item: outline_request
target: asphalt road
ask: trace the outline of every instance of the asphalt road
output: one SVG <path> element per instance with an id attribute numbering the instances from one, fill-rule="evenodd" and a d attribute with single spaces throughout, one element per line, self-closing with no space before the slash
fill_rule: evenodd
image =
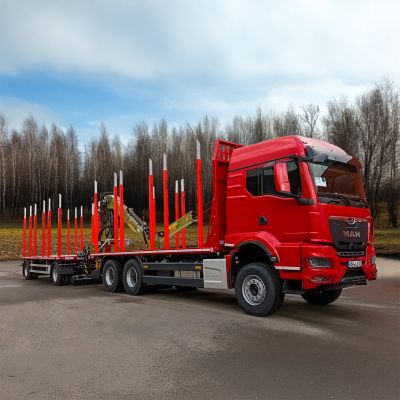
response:
<path id="1" fill-rule="evenodd" d="M 320 308 L 307 305 L 301 298 L 288 295 L 281 310 L 271 317 L 259 318 L 246 315 L 236 305 L 233 292 L 224 292 L 200 290 L 196 293 L 177 293 L 170 289 L 137 297 L 105 293 L 100 285 L 54 287 L 46 277 L 35 281 L 24 280 L 17 262 L 0 262 L 0 399 L 208 399 L 346 399 L 400 399 L 400 261 L 379 258 L 378 263 L 379 279 L 366 287 L 348 288 L 336 303 Z"/>

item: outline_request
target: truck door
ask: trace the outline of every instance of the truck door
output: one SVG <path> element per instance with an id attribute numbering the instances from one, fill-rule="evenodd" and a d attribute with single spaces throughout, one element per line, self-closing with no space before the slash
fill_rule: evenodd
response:
<path id="1" fill-rule="evenodd" d="M 285 254 L 286 264 L 291 264 L 295 263 L 300 266 L 300 243 L 309 238 L 309 227 L 307 207 L 298 204 L 297 199 L 283 194 L 277 193 L 275 185 L 274 170 L 273 165 L 267 166 L 254 168 L 249 168 L 246 172 L 246 182 L 245 195 L 240 200 L 246 202 L 246 206 L 237 207 L 241 210 L 240 223 L 240 230 L 249 232 L 266 231 L 270 233 L 280 241 L 282 245 L 281 254 Z M 289 181 L 290 185 L 290 194 L 297 195 L 301 195 L 302 191 L 302 184 L 298 160 L 291 159 L 286 161 Z"/>

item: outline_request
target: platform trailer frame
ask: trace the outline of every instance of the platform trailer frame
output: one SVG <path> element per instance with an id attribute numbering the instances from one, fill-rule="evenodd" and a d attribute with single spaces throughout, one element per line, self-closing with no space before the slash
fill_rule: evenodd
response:
<path id="1" fill-rule="evenodd" d="M 94 193 L 91 208 L 91 234 L 90 243 L 84 247 L 83 230 L 83 206 L 80 207 L 81 213 L 79 222 L 75 210 L 73 246 L 71 246 L 70 231 L 69 210 L 67 210 L 67 248 L 80 249 L 74 254 L 62 254 L 62 199 L 60 194 L 57 215 L 57 254 L 51 255 L 51 202 L 49 198 L 47 214 L 43 203 L 42 226 L 42 255 L 36 255 L 36 221 L 36 215 L 32 218 L 32 207 L 27 225 L 26 208 L 24 212 L 22 258 L 23 275 L 27 279 L 35 279 L 40 276 L 50 276 L 54 285 L 60 286 L 69 283 L 72 277 L 73 281 L 86 280 L 102 280 L 105 290 L 111 292 L 124 290 L 131 295 L 140 294 L 144 285 L 160 285 L 173 286 L 178 289 L 187 288 L 206 288 L 225 289 L 232 288 L 232 283 L 229 279 L 230 263 L 230 249 L 225 247 L 222 240 L 226 223 L 224 203 L 229 160 L 233 150 L 242 145 L 220 140 L 216 140 L 212 163 L 212 198 L 210 215 L 207 239 L 204 244 L 202 169 L 202 162 L 199 142 L 196 143 L 196 196 L 197 208 L 196 213 L 185 212 L 185 203 L 184 180 L 180 180 L 181 192 L 179 197 L 177 182 L 175 186 L 175 221 L 169 225 L 168 210 L 168 172 L 166 154 L 163 158 L 163 181 L 164 231 L 156 233 L 155 193 L 152 160 L 149 160 L 148 194 L 149 208 L 149 224 L 145 223 L 125 206 L 123 198 L 123 174 L 120 170 L 118 185 L 118 175 L 114 174 L 114 191 L 107 194 L 109 200 L 113 198 L 111 223 L 108 227 L 109 238 L 101 239 L 104 234 L 100 212 L 100 199 L 97 190 L 97 181 L 94 182 Z M 143 234 L 147 250 L 125 250 L 125 242 L 124 229 L 127 225 L 137 234 Z M 197 247 L 186 247 L 186 227 L 197 222 Z M 80 228 L 80 239 L 77 234 L 78 224 Z M 170 243 L 175 238 L 175 249 Z M 26 246 L 28 232 L 28 252 Z"/>

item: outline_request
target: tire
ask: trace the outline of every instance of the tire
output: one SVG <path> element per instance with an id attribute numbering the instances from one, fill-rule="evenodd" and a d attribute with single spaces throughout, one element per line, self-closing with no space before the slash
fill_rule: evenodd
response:
<path id="1" fill-rule="evenodd" d="M 240 269 L 235 280 L 235 293 L 238 304 L 246 313 L 256 316 L 264 316 L 269 315 L 277 311 L 281 306 L 284 300 L 283 285 L 276 270 L 272 267 L 263 263 L 250 263 Z"/>
<path id="2" fill-rule="evenodd" d="M 37 274 L 32 273 L 30 270 L 30 266 L 28 262 L 24 262 L 23 265 L 23 275 L 26 280 L 30 280 L 37 279 Z"/>
<path id="3" fill-rule="evenodd" d="M 138 261 L 131 259 L 126 262 L 123 269 L 122 278 L 123 286 L 127 294 L 134 296 L 138 295 L 142 292 L 143 286 L 143 272 L 141 267 Z"/>
<path id="4" fill-rule="evenodd" d="M 56 263 L 53 263 L 50 274 L 53 285 L 58 286 L 62 286 L 64 283 L 65 282 L 64 275 L 62 275 L 58 263 L 54 262 Z"/>
<path id="5" fill-rule="evenodd" d="M 317 305 L 321 306 L 330 304 L 337 300 L 340 296 L 342 292 L 342 289 L 334 289 L 336 290 L 331 290 L 321 291 L 321 290 L 306 292 L 302 294 L 303 299 L 307 301 L 309 304 L 313 305 Z"/>
<path id="6" fill-rule="evenodd" d="M 119 262 L 113 259 L 110 259 L 105 262 L 102 273 L 102 278 L 104 289 L 109 292 L 113 293 L 121 291 L 123 287 L 122 282 L 122 268 Z"/>

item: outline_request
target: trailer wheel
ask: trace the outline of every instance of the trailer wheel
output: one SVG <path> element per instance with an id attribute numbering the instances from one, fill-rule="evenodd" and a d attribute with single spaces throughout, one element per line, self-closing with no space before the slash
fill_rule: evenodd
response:
<path id="1" fill-rule="evenodd" d="M 238 273 L 235 282 L 235 293 L 238 304 L 246 313 L 256 316 L 265 316 L 273 313 L 279 309 L 283 302 L 284 296 L 282 283 L 277 272 L 271 266 L 261 263 L 251 263 L 241 268 Z"/>
<path id="2" fill-rule="evenodd" d="M 103 285 L 106 291 L 113 293 L 117 292 L 122 290 L 122 268 L 119 262 L 113 259 L 110 259 L 105 262 L 103 269 L 102 275 Z"/>
<path id="3" fill-rule="evenodd" d="M 53 263 L 51 270 L 51 277 L 52 283 L 56 286 L 61 286 L 65 283 L 64 276 L 63 274 L 62 276 L 59 265 L 57 262 Z"/>
<path id="4" fill-rule="evenodd" d="M 309 304 L 314 305 L 327 305 L 334 302 L 335 301 L 339 298 L 342 292 L 342 289 L 335 289 L 337 290 L 316 291 L 312 291 L 303 293 L 302 295 L 303 299 L 307 301 Z"/>
<path id="5" fill-rule="evenodd" d="M 23 265 L 23 275 L 26 280 L 30 280 L 37 279 L 38 276 L 30 271 L 30 266 L 28 262 L 24 262 Z"/>
<path id="6" fill-rule="evenodd" d="M 142 282 L 143 276 L 142 268 L 136 260 L 132 259 L 126 262 L 123 269 L 122 279 L 124 288 L 126 292 L 130 295 L 137 295 L 141 293 L 143 286 Z"/>

